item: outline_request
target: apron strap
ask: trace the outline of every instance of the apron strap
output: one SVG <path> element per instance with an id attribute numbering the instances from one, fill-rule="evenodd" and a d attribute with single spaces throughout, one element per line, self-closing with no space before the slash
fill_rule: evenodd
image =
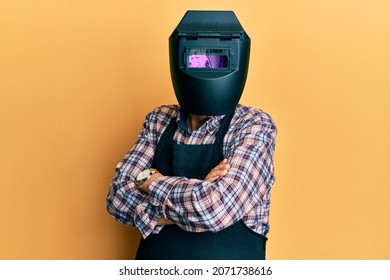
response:
<path id="1" fill-rule="evenodd" d="M 221 159 L 222 158 L 224 158 L 223 149 L 223 143 L 224 137 L 229 128 L 230 123 L 233 118 L 235 111 L 232 112 L 227 114 L 226 114 L 222 121 L 221 125 L 215 139 L 214 145 L 218 145 L 220 148 Z"/>
<path id="2" fill-rule="evenodd" d="M 223 141 L 223 139 L 226 133 L 229 128 L 230 123 L 234 115 L 234 110 L 233 112 L 226 114 L 222 121 L 221 125 L 218 132 L 216 136 L 215 143 L 215 144 L 224 142 Z"/>
<path id="3" fill-rule="evenodd" d="M 170 123 L 163 133 L 157 145 L 152 165 L 153 168 L 155 168 L 161 172 L 161 174 L 168 175 L 168 176 L 172 175 L 172 164 L 160 164 L 162 161 L 167 162 L 172 162 L 173 158 L 172 146 L 173 138 L 175 132 L 177 128 L 176 118 L 173 116 Z"/>

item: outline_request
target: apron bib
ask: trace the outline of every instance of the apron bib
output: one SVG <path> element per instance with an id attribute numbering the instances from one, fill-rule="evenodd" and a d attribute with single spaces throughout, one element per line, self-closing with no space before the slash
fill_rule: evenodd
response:
<path id="1" fill-rule="evenodd" d="M 194 259 L 203 260 L 207 259 L 214 260 L 235 259 L 258 260 L 265 259 L 265 245 L 267 238 L 254 232 L 247 228 L 243 221 L 239 221 L 234 224 L 216 233 L 210 232 L 189 232 L 185 231 L 176 225 L 165 225 L 159 234 L 151 234 L 145 239 L 141 239 L 138 249 L 136 259 L 148 260 L 178 259 L 187 260 Z M 158 144 L 152 167 L 157 169 L 162 174 L 169 176 L 181 176 L 189 178 L 204 179 L 211 169 L 218 165 L 218 163 L 224 159 L 223 150 L 223 139 L 234 113 L 234 112 L 225 116 L 216 137 L 214 144 L 198 145 L 190 145 L 178 144 L 172 139 L 177 128 L 177 122 L 173 120 L 164 132 Z"/>

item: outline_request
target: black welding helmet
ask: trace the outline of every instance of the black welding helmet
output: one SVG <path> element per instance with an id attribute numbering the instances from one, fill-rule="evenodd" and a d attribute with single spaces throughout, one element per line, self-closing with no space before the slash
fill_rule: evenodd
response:
<path id="1" fill-rule="evenodd" d="M 198 115 L 223 115 L 234 110 L 240 100 L 247 76 L 250 51 L 250 39 L 232 11 L 187 11 L 183 18 L 173 32 L 169 39 L 170 65 L 171 76 L 176 97 L 182 109 L 188 113 Z"/>

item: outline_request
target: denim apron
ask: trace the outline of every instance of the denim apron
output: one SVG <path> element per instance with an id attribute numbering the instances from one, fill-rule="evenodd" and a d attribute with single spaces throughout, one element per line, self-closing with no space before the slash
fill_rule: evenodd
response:
<path id="1" fill-rule="evenodd" d="M 199 260 L 222 260 L 226 259 L 257 260 L 265 259 L 265 245 L 267 238 L 252 231 L 241 220 L 222 230 L 215 233 L 211 232 L 189 232 L 185 231 L 176 225 L 165 225 L 161 231 L 157 234 L 151 234 L 145 239 L 141 239 L 138 249 L 136 259 L 143 260 L 160 260 L 167 259 L 188 260 L 192 259 Z M 172 120 L 170 124 L 164 132 L 158 144 L 152 166 L 158 170 L 162 174 L 169 176 L 181 176 L 189 178 L 204 179 L 208 173 L 224 159 L 222 147 L 223 145 L 223 139 L 234 113 L 234 112 L 225 116 L 217 134 L 214 144 L 194 145 L 177 144 L 173 139 L 174 134 L 177 128 L 176 119 Z"/>

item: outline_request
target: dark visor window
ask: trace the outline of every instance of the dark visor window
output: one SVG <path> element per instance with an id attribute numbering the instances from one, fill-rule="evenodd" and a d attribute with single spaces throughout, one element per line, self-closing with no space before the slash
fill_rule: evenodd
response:
<path id="1" fill-rule="evenodd" d="M 228 68 L 228 57 L 227 50 L 213 49 L 190 49 L 188 53 L 188 68 Z"/>

